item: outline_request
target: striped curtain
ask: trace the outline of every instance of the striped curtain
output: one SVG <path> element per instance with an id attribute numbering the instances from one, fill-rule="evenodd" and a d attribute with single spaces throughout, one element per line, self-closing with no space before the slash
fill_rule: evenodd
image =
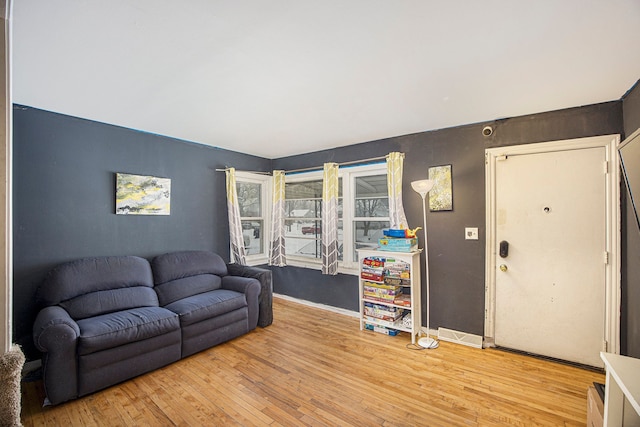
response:
<path id="1" fill-rule="evenodd" d="M 245 255 L 245 251 L 240 212 L 238 203 L 236 183 L 235 172 L 235 168 L 229 168 L 225 170 L 226 178 L 226 188 L 229 226 L 231 253 L 231 261 L 242 265 L 246 265 Z"/>
<path id="2" fill-rule="evenodd" d="M 339 194 L 338 163 L 325 163 L 323 177 L 322 206 L 322 274 L 336 275 L 338 270 L 338 196 Z"/>
<path id="3" fill-rule="evenodd" d="M 284 220 L 285 212 L 285 175 L 283 170 L 273 170 L 273 192 L 271 236 L 269 251 L 269 265 L 277 266 L 281 267 L 286 265 Z"/>
<path id="4" fill-rule="evenodd" d="M 394 152 L 390 152 L 386 158 L 387 164 L 387 172 L 389 207 L 390 228 L 395 229 L 408 228 L 408 226 L 402 202 L 402 180 L 404 153 Z"/>

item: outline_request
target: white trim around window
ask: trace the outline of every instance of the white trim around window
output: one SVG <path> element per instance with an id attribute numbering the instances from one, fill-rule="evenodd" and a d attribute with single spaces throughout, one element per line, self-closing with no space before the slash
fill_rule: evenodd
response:
<path id="1" fill-rule="evenodd" d="M 355 188 L 356 178 L 375 175 L 386 175 L 387 171 L 386 162 L 360 166 L 340 167 L 339 176 L 342 180 L 342 215 L 340 219 L 342 226 L 342 232 L 343 258 L 339 263 L 338 273 L 356 275 L 358 274 L 358 265 L 354 248 L 355 243 L 353 238 L 354 234 L 353 226 L 355 221 L 362 218 L 355 218 Z M 321 259 L 315 259 L 287 254 L 287 265 L 320 270 L 322 265 Z M 298 173 L 287 175 L 285 179 L 287 183 L 322 180 L 322 171 L 311 171 L 313 172 Z M 388 221 L 388 218 L 376 218 L 377 221 Z"/>
<path id="2" fill-rule="evenodd" d="M 262 215 L 259 217 L 242 217 L 241 220 L 255 220 L 264 222 L 261 232 L 261 245 L 260 252 L 256 254 L 247 254 L 245 258 L 247 265 L 263 265 L 268 263 L 268 247 L 271 230 L 271 216 L 272 194 L 272 177 L 268 175 L 240 171 L 236 171 L 236 183 L 252 183 L 261 185 L 261 211 Z"/>

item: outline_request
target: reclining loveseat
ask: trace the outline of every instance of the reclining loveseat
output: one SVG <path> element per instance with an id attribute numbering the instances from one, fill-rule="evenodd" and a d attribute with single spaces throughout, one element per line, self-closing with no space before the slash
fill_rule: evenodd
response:
<path id="1" fill-rule="evenodd" d="M 151 262 L 136 256 L 86 258 L 62 264 L 51 271 L 38 291 L 37 298 L 42 307 L 34 323 L 33 336 L 36 347 L 43 352 L 43 380 L 46 397 L 45 405 L 56 404 L 92 393 L 250 332 L 259 323 L 263 327 L 271 323 L 271 271 L 260 268 L 226 264 L 218 254 L 204 251 L 183 251 L 156 256 Z"/>

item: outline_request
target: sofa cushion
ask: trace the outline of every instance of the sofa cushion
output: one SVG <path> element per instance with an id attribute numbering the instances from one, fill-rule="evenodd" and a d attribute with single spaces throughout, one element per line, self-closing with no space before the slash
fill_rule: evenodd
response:
<path id="1" fill-rule="evenodd" d="M 80 336 L 78 342 L 78 354 L 84 355 L 130 343 L 143 340 L 170 332 L 180 328 L 178 316 L 171 311 L 160 307 L 143 307 L 87 318 L 77 322 L 80 329 Z"/>
<path id="2" fill-rule="evenodd" d="M 98 291 L 79 296 L 69 300 L 61 302 L 59 305 L 66 310 L 73 319 L 77 320 L 113 312 L 139 307 L 156 307 L 159 305 L 157 293 L 151 288 L 142 286 L 135 286 L 133 287 Z"/>
<path id="3" fill-rule="evenodd" d="M 155 291 L 157 294 L 160 306 L 163 306 L 187 297 L 215 290 L 221 288 L 221 277 L 211 274 L 204 274 L 170 281 L 155 286 Z"/>
<path id="4" fill-rule="evenodd" d="M 165 307 L 180 316 L 180 322 L 182 326 L 193 324 L 201 321 L 219 316 L 247 306 L 247 302 L 244 294 L 229 290 L 220 289 L 190 297 L 174 302 Z"/>
<path id="5" fill-rule="evenodd" d="M 182 251 L 176 252 L 168 253 L 154 257 L 151 263 L 153 272 L 153 278 L 156 285 L 168 282 L 174 280 L 204 274 L 211 274 L 219 276 L 225 276 L 228 274 L 226 265 L 223 259 L 218 255 L 212 252 L 206 251 Z"/>
<path id="6" fill-rule="evenodd" d="M 153 278 L 149 262 L 143 258 L 132 256 L 118 256 L 114 257 L 86 258 L 62 264 L 56 267 L 49 272 L 37 295 L 38 301 L 42 306 L 52 306 L 67 301 L 69 306 L 76 305 L 71 301 L 75 298 L 95 292 L 136 287 L 153 287 Z M 135 297 L 142 297 L 140 302 L 135 301 L 133 295 L 124 296 L 120 293 L 111 295 L 107 293 L 97 299 L 103 299 L 105 304 L 109 306 L 108 311 L 115 311 L 127 309 L 138 304 L 145 305 L 149 303 L 148 294 L 138 292 Z M 85 308 L 81 309 L 83 317 L 105 313 L 105 307 L 101 304 L 88 304 Z"/>

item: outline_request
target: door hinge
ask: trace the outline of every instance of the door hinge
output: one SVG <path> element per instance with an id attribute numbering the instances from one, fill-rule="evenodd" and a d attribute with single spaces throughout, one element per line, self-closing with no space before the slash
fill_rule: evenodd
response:
<path id="1" fill-rule="evenodd" d="M 496 156 L 496 160 L 499 161 L 504 161 L 508 159 L 508 155 L 499 155 L 501 156 Z"/>
<path id="2" fill-rule="evenodd" d="M 608 265 L 609 263 L 609 253 L 610 252 L 606 251 L 604 253 L 604 263 Z"/>
<path id="3" fill-rule="evenodd" d="M 607 161 L 604 161 L 603 167 L 605 175 L 606 174 L 610 173 L 609 172 L 609 163 L 611 162 Z"/>
<path id="4" fill-rule="evenodd" d="M 603 352 L 607 352 L 608 350 L 608 342 L 605 340 L 603 340 L 602 345 L 602 350 Z"/>

